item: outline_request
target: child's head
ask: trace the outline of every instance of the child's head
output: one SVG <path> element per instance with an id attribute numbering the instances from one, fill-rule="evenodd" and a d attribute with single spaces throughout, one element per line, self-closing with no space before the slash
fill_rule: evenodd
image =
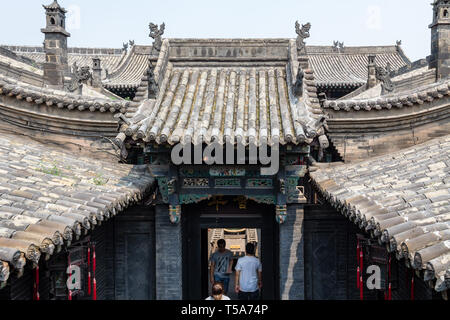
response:
<path id="1" fill-rule="evenodd" d="M 212 295 L 214 299 L 215 300 L 222 300 L 222 297 L 224 292 L 224 288 L 222 283 L 218 282 L 217 282 L 213 284 L 212 289 Z"/>

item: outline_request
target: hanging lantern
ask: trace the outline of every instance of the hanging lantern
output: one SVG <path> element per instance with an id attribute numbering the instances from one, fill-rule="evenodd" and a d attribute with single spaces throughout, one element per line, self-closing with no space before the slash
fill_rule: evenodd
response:
<path id="1" fill-rule="evenodd" d="M 357 256 L 357 260 L 359 263 L 360 251 L 360 242 L 358 238 L 357 245 L 357 254 L 356 258 Z"/>
<path id="2" fill-rule="evenodd" d="M 96 280 L 94 276 L 93 283 L 93 300 L 95 301 L 97 300 L 97 296 L 96 291 L 97 293 L 96 286 Z"/>
<path id="3" fill-rule="evenodd" d="M 360 271 L 361 273 L 360 266 L 360 242 L 358 238 L 357 243 L 357 256 L 356 254 L 357 260 L 357 266 L 358 264 L 357 273 L 357 287 L 359 290 L 360 286 Z"/>
<path id="4" fill-rule="evenodd" d="M 360 268 L 361 276 L 364 272 L 363 263 L 363 251 L 361 248 L 360 253 Z"/>
<path id="5" fill-rule="evenodd" d="M 360 300 L 363 301 L 364 299 L 363 293 L 364 291 L 363 277 L 361 274 L 360 279 Z"/>
<path id="6" fill-rule="evenodd" d="M 89 245 L 88 247 L 88 255 L 87 259 L 88 271 L 88 294 L 90 297 L 91 293 L 91 276 L 90 259 L 90 250 L 91 252 Z"/>
<path id="7" fill-rule="evenodd" d="M 35 270 L 34 288 L 33 300 L 39 301 L 40 300 L 39 289 L 39 266 L 37 266 Z"/>
<path id="8" fill-rule="evenodd" d="M 97 300 L 97 295 L 96 278 L 96 256 L 95 249 L 95 245 L 94 243 L 92 248 L 93 250 L 93 300 Z"/>
<path id="9" fill-rule="evenodd" d="M 359 290 L 360 286 L 360 268 L 358 265 L 357 270 L 357 287 Z"/>

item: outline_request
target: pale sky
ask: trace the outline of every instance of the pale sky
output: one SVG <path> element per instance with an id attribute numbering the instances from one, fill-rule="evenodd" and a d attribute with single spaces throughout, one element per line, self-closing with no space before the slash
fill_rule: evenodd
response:
<path id="1" fill-rule="evenodd" d="M 67 21 L 68 31 L 73 35 L 69 39 L 69 47 L 92 47 L 121 48 L 124 41 L 135 40 L 136 44 L 150 45 L 153 41 L 148 37 L 149 31 L 148 26 L 149 22 L 166 23 L 166 31 L 164 37 L 171 38 L 295 38 L 295 21 L 312 23 L 311 37 L 306 41 L 308 45 L 331 45 L 335 39 L 348 46 L 377 45 L 394 45 L 397 40 L 402 40 L 402 46 L 407 56 L 413 61 L 424 58 L 430 54 L 430 42 L 431 34 L 428 26 L 431 22 L 432 12 L 431 0 L 263 0 L 158 0 L 59 0 L 60 4 L 69 10 Z M 41 5 L 50 3 L 54 0 L 23 0 L 7 1 L 3 0 L 0 9 L 0 28 L 2 32 L 0 44 L 9 45 L 42 45 L 44 37 L 40 30 L 45 24 L 44 10 Z"/>

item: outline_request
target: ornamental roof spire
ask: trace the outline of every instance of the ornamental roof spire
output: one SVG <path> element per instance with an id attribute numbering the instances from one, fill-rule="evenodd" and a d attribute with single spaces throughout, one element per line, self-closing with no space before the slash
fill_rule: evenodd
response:
<path id="1" fill-rule="evenodd" d="M 58 1 L 56 0 L 55 0 L 49 5 L 43 5 L 43 7 L 47 10 L 51 11 L 55 11 L 59 10 L 63 12 L 63 13 L 67 13 L 67 11 L 59 5 Z"/>

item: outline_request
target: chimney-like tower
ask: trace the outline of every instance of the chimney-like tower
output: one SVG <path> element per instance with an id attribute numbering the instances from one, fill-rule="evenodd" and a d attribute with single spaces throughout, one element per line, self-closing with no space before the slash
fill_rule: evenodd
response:
<path id="1" fill-rule="evenodd" d="M 375 55 L 369 55 L 368 60 L 368 74 L 367 89 L 369 89 L 375 87 L 377 83 L 376 72 L 376 65 L 375 61 L 376 57 Z"/>
<path id="2" fill-rule="evenodd" d="M 65 14 L 68 12 L 58 4 L 57 0 L 54 0 L 54 2 L 47 6 L 43 6 L 46 11 L 46 28 L 40 30 L 45 34 L 44 49 L 46 55 L 46 59 L 44 65 L 44 82 L 49 86 L 62 89 L 64 86 L 64 76 L 69 76 L 70 74 L 68 63 L 67 46 L 67 38 L 71 36 L 65 29 Z"/>
<path id="3" fill-rule="evenodd" d="M 96 57 L 94 58 L 93 59 L 93 72 L 92 77 L 93 75 L 92 82 L 92 86 L 96 88 L 101 88 L 102 86 L 101 75 L 102 73 L 101 62 L 100 58 Z"/>
<path id="4" fill-rule="evenodd" d="M 450 74 L 450 1 L 446 0 L 436 0 L 432 3 L 433 9 L 433 23 L 429 26 L 431 29 L 431 53 L 430 68 L 436 68 L 436 76 L 437 80 L 448 78 Z"/>

